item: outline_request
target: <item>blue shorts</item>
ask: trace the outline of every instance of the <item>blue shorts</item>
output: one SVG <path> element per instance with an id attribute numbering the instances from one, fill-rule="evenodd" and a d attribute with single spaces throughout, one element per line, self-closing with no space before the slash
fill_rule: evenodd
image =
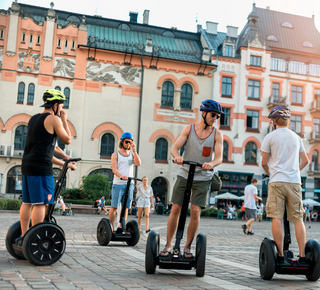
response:
<path id="1" fill-rule="evenodd" d="M 54 184 L 54 180 L 53 176 L 30 176 L 22 175 L 22 202 L 26 204 L 53 204 L 54 200 L 54 195 L 55 189 Z"/>
<path id="2" fill-rule="evenodd" d="M 111 207 L 116 208 L 118 208 L 119 204 L 123 202 L 126 185 L 121 185 L 113 184 L 112 189 L 112 196 Z M 132 203 L 134 186 L 132 183 L 129 188 L 129 192 L 128 197 L 126 208 L 130 208 Z"/>

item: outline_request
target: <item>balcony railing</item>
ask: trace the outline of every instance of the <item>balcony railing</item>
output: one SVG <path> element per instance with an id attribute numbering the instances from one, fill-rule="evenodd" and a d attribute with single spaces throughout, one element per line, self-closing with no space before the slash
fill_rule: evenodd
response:
<path id="1" fill-rule="evenodd" d="M 320 164 L 312 162 L 309 166 L 309 171 L 311 172 L 320 173 Z"/>
<path id="2" fill-rule="evenodd" d="M 312 131 L 310 132 L 310 136 L 308 140 L 309 142 L 309 144 L 317 142 L 320 142 L 320 132 Z"/>
<path id="3" fill-rule="evenodd" d="M 318 100 L 313 100 L 313 102 L 311 104 L 310 113 L 320 113 L 320 101 Z"/>
<path id="4" fill-rule="evenodd" d="M 280 97 L 279 95 L 279 97 L 271 95 L 269 98 L 268 107 L 268 108 L 272 108 L 279 105 L 287 105 L 287 97 Z"/>

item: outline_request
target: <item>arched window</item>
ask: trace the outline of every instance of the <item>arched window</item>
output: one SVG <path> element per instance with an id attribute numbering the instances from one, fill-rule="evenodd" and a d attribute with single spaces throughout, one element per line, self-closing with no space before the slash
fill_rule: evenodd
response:
<path id="1" fill-rule="evenodd" d="M 54 183 L 55 185 L 58 180 L 61 172 L 61 169 L 57 168 L 53 168 L 53 175 L 54 179 Z M 63 179 L 65 180 L 63 181 L 61 189 L 65 189 L 66 188 L 66 184 L 67 176 Z"/>
<path id="2" fill-rule="evenodd" d="M 41 39 L 40 33 L 39 35 L 38 33 L 37 38 L 36 44 L 39 45 L 40 45 Z"/>
<path id="3" fill-rule="evenodd" d="M 165 81 L 162 86 L 162 93 L 161 102 L 161 106 L 172 107 L 173 107 L 174 89 L 174 88 L 173 84 L 169 81 Z"/>
<path id="4" fill-rule="evenodd" d="M 113 177 L 114 175 L 111 169 L 105 168 L 99 168 L 101 169 L 97 169 L 92 171 L 87 175 L 91 175 L 98 174 L 96 173 L 102 174 L 107 177 L 108 177 L 108 181 L 112 184 L 113 180 Z"/>
<path id="5" fill-rule="evenodd" d="M 18 90 L 17 103 L 23 103 L 24 101 L 25 85 L 23 82 L 20 82 L 18 86 Z"/>
<path id="6" fill-rule="evenodd" d="M 58 38 L 57 43 L 57 47 L 60 48 L 61 48 L 61 38 Z"/>
<path id="7" fill-rule="evenodd" d="M 227 142 L 225 141 L 223 141 L 223 161 L 228 161 L 228 156 L 229 146 Z"/>
<path id="8" fill-rule="evenodd" d="M 27 104 L 33 104 L 34 100 L 35 85 L 31 83 L 28 86 L 28 93 L 27 100 Z"/>
<path id="9" fill-rule="evenodd" d="M 64 90 L 64 94 L 66 98 L 66 102 L 65 100 L 64 105 L 63 107 L 65 108 L 69 108 L 70 100 L 70 89 L 66 87 Z"/>
<path id="10" fill-rule="evenodd" d="M 65 145 L 57 136 L 57 142 L 56 140 L 58 147 L 60 147 L 63 151 L 65 149 Z"/>
<path id="11" fill-rule="evenodd" d="M 14 148 L 16 150 L 24 150 L 25 145 L 27 136 L 28 128 L 28 127 L 24 125 L 21 125 L 17 127 L 15 131 Z"/>
<path id="12" fill-rule="evenodd" d="M 105 159 L 111 159 L 111 156 L 114 151 L 115 141 L 115 139 L 113 135 L 109 133 L 107 133 L 102 136 L 101 141 L 100 158 Z"/>
<path id="13" fill-rule="evenodd" d="M 71 49 L 74 50 L 75 50 L 75 40 L 72 40 L 72 42 Z"/>
<path id="14" fill-rule="evenodd" d="M 156 162 L 167 162 L 168 148 L 168 144 L 167 140 L 163 138 L 159 138 L 156 142 L 155 151 L 155 158 Z"/>
<path id="15" fill-rule="evenodd" d="M 55 89 L 56 90 L 57 90 L 61 91 L 61 87 L 60 86 L 56 86 Z"/>
<path id="16" fill-rule="evenodd" d="M 22 192 L 22 177 L 21 166 L 19 165 L 14 167 L 9 170 L 7 176 L 6 189 L 6 193 L 12 193 L 21 194 Z"/>
<path id="17" fill-rule="evenodd" d="M 319 167 L 319 156 L 318 151 L 314 150 L 312 153 L 312 160 L 313 170 L 311 171 L 318 171 Z"/>
<path id="18" fill-rule="evenodd" d="M 248 163 L 256 163 L 257 161 L 257 147 L 255 143 L 253 142 L 248 142 L 245 147 L 245 162 Z"/>
<path id="19" fill-rule="evenodd" d="M 4 29 L 1 28 L 0 31 L 0 39 L 4 39 Z"/>
<path id="20" fill-rule="evenodd" d="M 181 109 L 191 109 L 192 107 L 192 95 L 193 93 L 192 88 L 190 84 L 183 84 L 181 88 L 181 92 L 180 105 Z"/>
<path id="21" fill-rule="evenodd" d="M 33 41 L 33 36 L 32 32 L 29 36 L 29 47 L 32 47 Z"/>
<path id="22" fill-rule="evenodd" d="M 21 41 L 23 43 L 25 43 L 26 35 L 26 33 L 24 32 L 22 32 Z"/>

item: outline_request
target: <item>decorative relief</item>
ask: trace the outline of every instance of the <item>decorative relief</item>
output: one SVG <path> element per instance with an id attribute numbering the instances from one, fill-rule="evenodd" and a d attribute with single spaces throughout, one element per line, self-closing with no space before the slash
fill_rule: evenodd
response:
<path id="1" fill-rule="evenodd" d="M 28 52 L 19 52 L 18 57 L 18 65 L 17 70 L 20 71 L 30 72 L 34 73 L 38 73 L 39 72 L 40 58 L 40 54 L 33 53 L 29 50 Z"/>
<path id="2" fill-rule="evenodd" d="M 109 83 L 129 85 L 136 86 L 140 86 L 141 82 L 141 69 L 132 67 L 123 66 L 108 64 L 87 61 L 86 76 L 87 80 L 89 80 Z"/>
<path id="3" fill-rule="evenodd" d="M 74 78 L 75 67 L 75 63 L 73 59 L 57 57 L 55 59 L 55 63 L 54 67 L 53 74 L 57 76 L 70 77 Z"/>

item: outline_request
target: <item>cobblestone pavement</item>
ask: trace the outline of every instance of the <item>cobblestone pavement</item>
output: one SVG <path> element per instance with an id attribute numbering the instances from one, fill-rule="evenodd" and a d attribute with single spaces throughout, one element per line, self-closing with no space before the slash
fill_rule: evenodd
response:
<path id="1" fill-rule="evenodd" d="M 23 260 L 16 260 L 7 253 L 5 246 L 5 239 L 6 233 L 11 224 L 18 220 L 18 213 L 0 211 L 0 289 L 160 289 L 320 289 L 320 282 L 310 282 L 303 276 L 275 275 L 271 281 L 265 281 L 260 278 L 258 266 L 258 256 L 260 244 L 263 238 L 271 235 L 271 222 L 255 222 L 253 226 L 254 236 L 244 235 L 241 228 L 242 222 L 238 221 L 219 220 L 211 218 L 202 218 L 199 231 L 206 233 L 207 239 L 206 274 L 201 278 L 195 276 L 195 271 L 166 270 L 157 268 L 155 275 L 146 275 L 144 263 L 147 234 L 143 233 L 138 244 L 133 247 L 129 247 L 125 244 L 112 242 L 106 247 L 100 246 L 96 239 L 96 230 L 98 223 L 103 216 L 78 214 L 74 216 L 65 216 L 56 215 L 57 222 L 66 232 L 67 248 L 61 259 L 53 265 L 44 267 L 36 267 Z M 151 228 L 156 230 L 160 233 L 162 249 L 165 241 L 167 217 L 153 214 L 149 216 Z M 307 239 L 320 239 L 320 223 L 306 223 Z M 298 253 L 293 226 L 291 226 L 293 244 L 290 249 L 296 254 Z M 129 216 L 129 220 L 135 217 Z"/>

